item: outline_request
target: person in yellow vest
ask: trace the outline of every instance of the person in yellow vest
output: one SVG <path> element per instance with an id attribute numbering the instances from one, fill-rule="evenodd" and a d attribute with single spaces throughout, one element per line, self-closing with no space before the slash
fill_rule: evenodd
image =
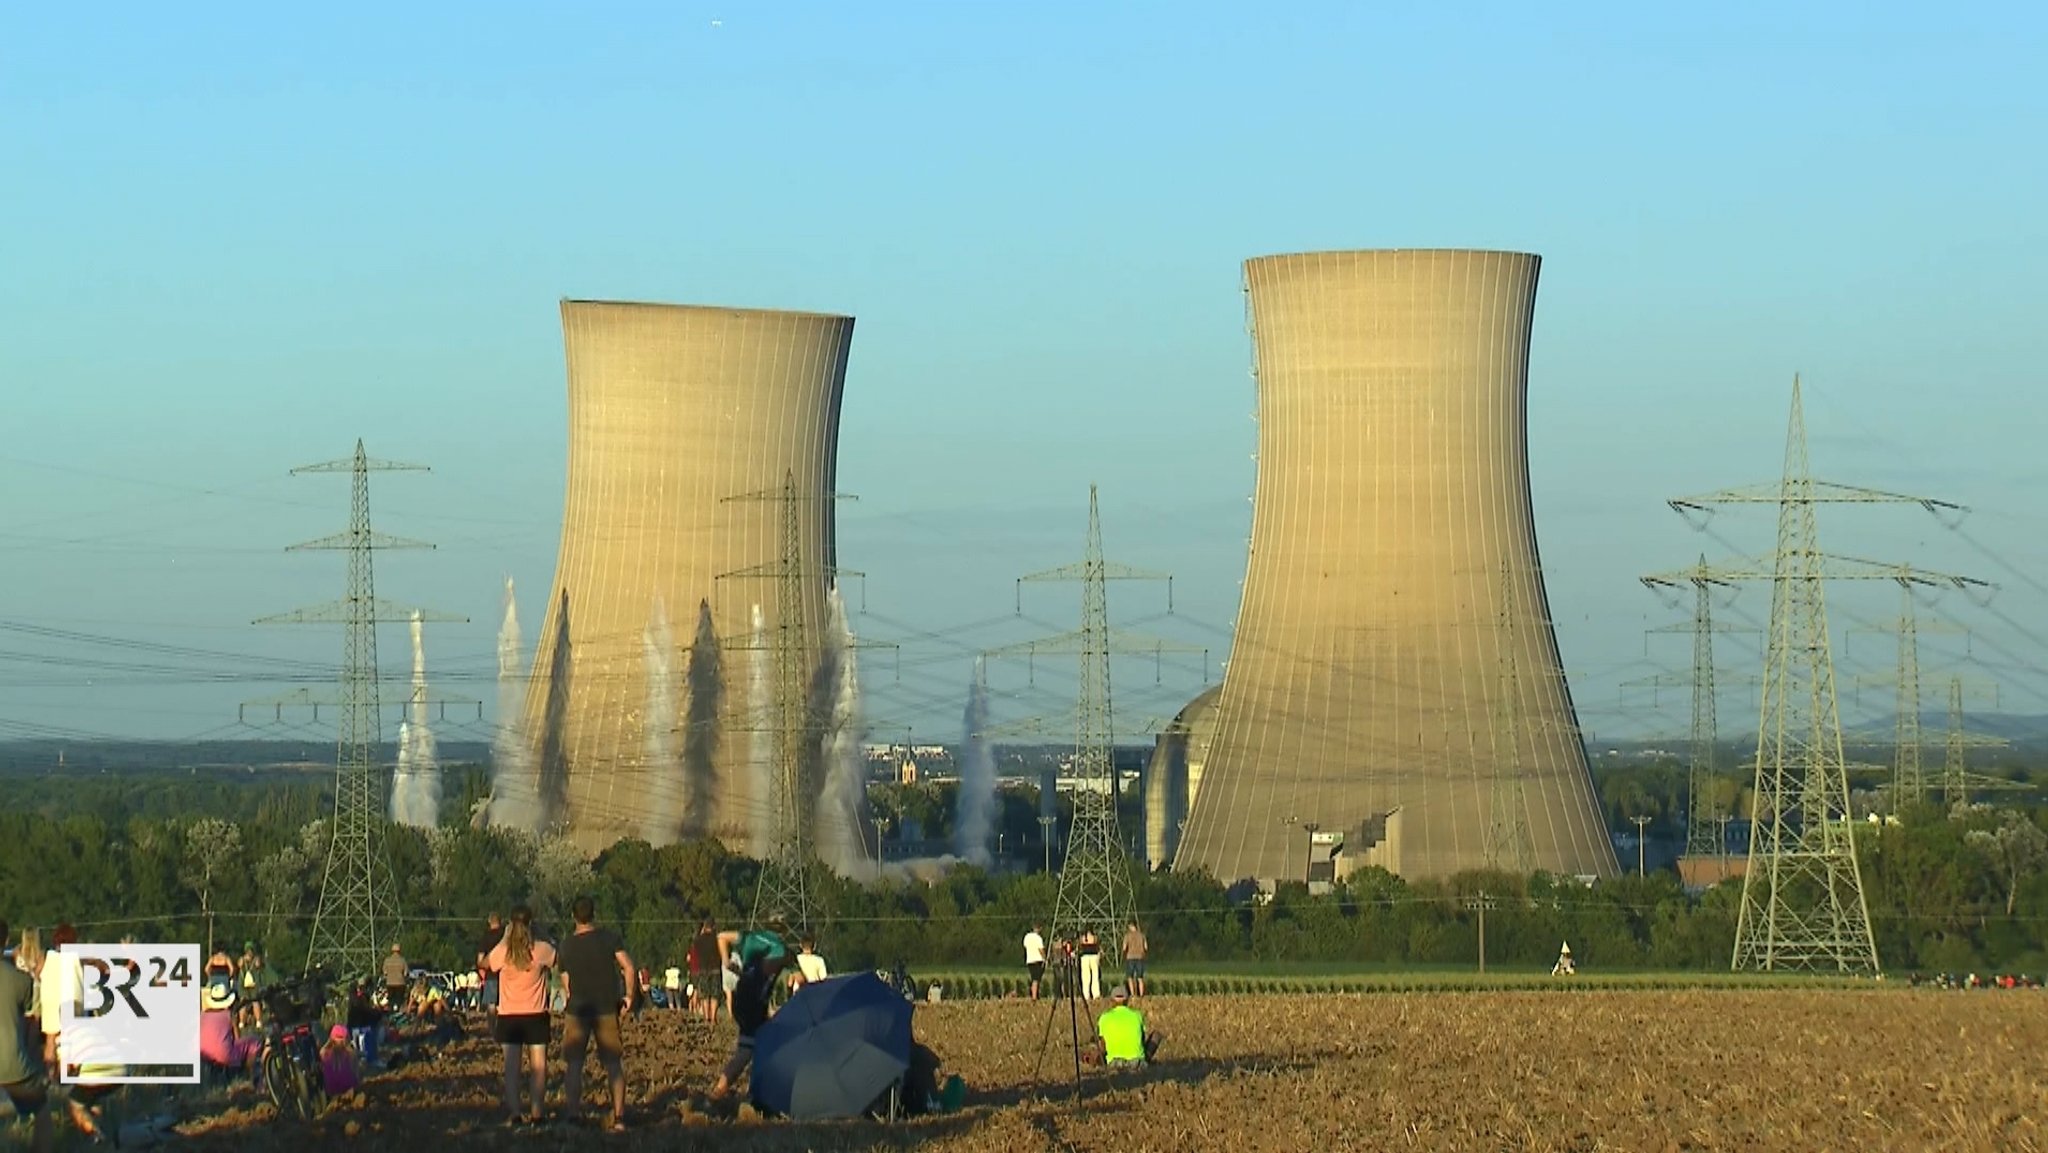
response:
<path id="1" fill-rule="evenodd" d="M 1160 1036 L 1145 1032 L 1143 1014 L 1129 1004 L 1129 989 L 1120 983 L 1111 992 L 1112 1007 L 1101 1015 L 1096 1024 L 1103 1062 L 1111 1068 L 1140 1066 L 1152 1060 L 1158 1049 Z"/>

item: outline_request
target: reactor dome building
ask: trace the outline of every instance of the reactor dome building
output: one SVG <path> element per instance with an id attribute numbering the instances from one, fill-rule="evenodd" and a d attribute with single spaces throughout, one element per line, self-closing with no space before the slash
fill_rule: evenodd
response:
<path id="1" fill-rule="evenodd" d="M 1549 619 L 1527 476 L 1526 378 L 1540 257 L 1455 249 L 1322 252 L 1250 259 L 1244 268 L 1254 352 L 1259 436 L 1251 549 L 1233 645 L 1219 694 L 1189 708 L 1178 767 L 1171 748 L 1157 756 L 1161 818 L 1171 819 L 1174 797 L 1194 793 L 1172 867 L 1205 869 L 1224 882 L 1331 879 L 1372 864 L 1411 878 L 1499 868 L 1612 876 L 1616 872 Z"/>
<path id="2" fill-rule="evenodd" d="M 778 576 L 792 528 L 800 548 L 806 670 L 819 667 L 836 541 L 833 502 L 841 398 L 854 321 L 846 316 L 717 307 L 571 300 L 561 303 L 568 386 L 567 488 L 558 560 L 521 723 L 535 762 L 536 825 L 565 831 L 588 852 L 632 836 L 658 845 L 694 836 L 715 836 L 738 850 L 758 852 L 775 799 L 763 762 L 772 759 L 773 706 L 766 700 L 780 618 Z"/>

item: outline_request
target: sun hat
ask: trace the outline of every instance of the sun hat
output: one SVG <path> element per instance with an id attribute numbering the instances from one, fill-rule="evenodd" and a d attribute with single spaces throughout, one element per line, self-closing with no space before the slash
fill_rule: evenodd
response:
<path id="1" fill-rule="evenodd" d="M 1127 987 L 1122 984 L 1118 984 L 1112 989 L 1111 994 L 1112 999 L 1116 1001 L 1124 1001 L 1128 999 L 1129 993 Z"/>
<path id="2" fill-rule="evenodd" d="M 222 1011 L 234 1007 L 237 999 L 233 983 L 223 975 L 219 979 L 206 982 L 202 994 L 202 1009 L 208 1011 Z"/>

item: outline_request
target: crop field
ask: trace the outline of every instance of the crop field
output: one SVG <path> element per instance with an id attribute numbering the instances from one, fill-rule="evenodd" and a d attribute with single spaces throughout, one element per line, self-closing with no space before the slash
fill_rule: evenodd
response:
<path id="1" fill-rule="evenodd" d="M 1940 992 L 1877 988 L 1682 988 L 1153 997 L 1147 1019 L 1167 1040 L 1155 1067 L 1111 1075 L 1089 1068 L 1075 1100 L 1070 1022 L 1064 1005 L 995 1000 L 920 1007 L 917 1032 L 971 1088 L 962 1112 L 889 1125 L 872 1122 L 804 1124 L 709 1114 L 700 1099 L 733 1042 L 729 1024 L 710 1032 L 676 1014 L 651 1013 L 628 1026 L 631 1131 L 621 1137 L 559 1127 L 509 1132 L 498 1125 L 496 1048 L 474 1037 L 374 1081 L 313 1126 L 284 1123 L 249 1098 L 195 1101 L 167 1148 L 305 1153 L 329 1149 L 710 1149 L 783 1153 L 921 1148 L 943 1153 L 1061 1150 L 1119 1153 L 1285 1150 L 1789 1150 L 2048 1150 L 2048 995 L 2027 991 Z M 559 1061 L 549 1083 L 559 1107 Z M 0 1145 L 21 1147 L 18 1127 Z M 603 1077 L 593 1069 L 592 1108 Z"/>

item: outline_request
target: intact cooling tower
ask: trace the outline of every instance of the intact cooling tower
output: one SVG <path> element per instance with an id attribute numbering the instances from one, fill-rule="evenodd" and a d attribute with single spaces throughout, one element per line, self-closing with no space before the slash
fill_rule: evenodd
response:
<path id="1" fill-rule="evenodd" d="M 736 850 L 758 852 L 772 798 L 773 737 L 778 582 L 787 513 L 800 544 L 807 669 L 818 668 L 835 538 L 832 504 L 839 411 L 853 320 L 844 316 L 654 304 L 565 301 L 561 306 L 568 372 L 569 434 L 567 490 L 559 558 L 526 709 L 526 738 L 538 751 L 541 818 L 593 851 L 628 836 L 663 844 L 681 837 L 714 835 Z M 793 478 L 796 502 L 779 499 L 787 478 Z"/>
<path id="2" fill-rule="evenodd" d="M 1342 836 L 1337 873 L 1373 864 L 1412 878 L 1509 863 L 1489 856 L 1489 830 L 1501 779 L 1520 780 L 1528 867 L 1562 874 L 1613 875 L 1617 863 L 1603 827 L 1548 616 L 1529 493 L 1525 429 L 1527 365 L 1540 258 L 1497 252 L 1401 250 L 1299 254 L 1252 259 L 1245 268 L 1257 374 L 1259 445 L 1251 552 L 1233 647 L 1214 717 L 1214 737 L 1174 866 L 1205 868 L 1222 881 L 1302 879 L 1316 841 Z"/>

